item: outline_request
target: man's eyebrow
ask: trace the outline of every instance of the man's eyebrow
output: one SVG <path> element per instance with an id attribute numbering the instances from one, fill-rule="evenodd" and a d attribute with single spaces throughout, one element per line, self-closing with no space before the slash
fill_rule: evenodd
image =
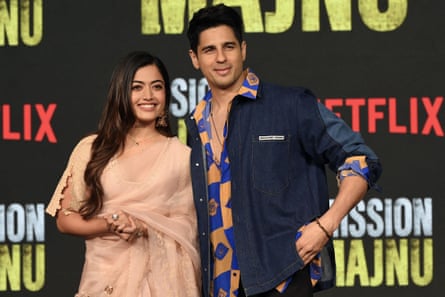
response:
<path id="1" fill-rule="evenodd" d="M 233 46 L 237 44 L 237 42 L 233 41 L 228 41 L 223 43 L 223 47 L 228 46 Z M 216 48 L 216 46 L 214 45 L 208 45 L 203 47 L 202 47 L 201 51 L 212 49 Z"/>

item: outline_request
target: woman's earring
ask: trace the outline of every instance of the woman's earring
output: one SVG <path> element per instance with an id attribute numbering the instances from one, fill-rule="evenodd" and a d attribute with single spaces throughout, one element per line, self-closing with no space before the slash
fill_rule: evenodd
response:
<path id="1" fill-rule="evenodd" d="M 168 119 L 167 112 L 164 112 L 163 114 L 158 117 L 157 116 L 156 123 L 156 127 L 167 127 L 168 125 Z"/>

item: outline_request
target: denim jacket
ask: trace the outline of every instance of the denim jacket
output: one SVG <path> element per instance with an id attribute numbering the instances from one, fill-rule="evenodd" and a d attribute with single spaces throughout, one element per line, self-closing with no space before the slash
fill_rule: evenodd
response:
<path id="1" fill-rule="evenodd" d="M 356 155 L 365 155 L 369 170 L 369 185 L 373 187 L 381 173 L 381 167 L 376 155 L 364 142 L 360 135 L 352 131 L 344 122 L 318 102 L 317 98 L 308 89 L 276 86 L 261 81 L 256 100 L 247 99 L 239 95 L 233 99 L 228 121 L 228 132 L 226 141 L 232 174 L 231 188 L 232 198 L 232 211 L 236 250 L 244 289 L 247 296 L 270 290 L 304 266 L 295 248 L 295 236 L 299 228 L 306 223 L 323 214 L 329 208 L 329 196 L 325 168 L 327 164 L 335 173 L 347 158 Z M 203 278 L 203 296 L 209 296 L 210 272 L 209 206 L 208 205 L 206 156 L 192 115 L 186 119 L 189 135 L 188 143 L 192 147 L 191 160 L 191 171 L 195 205 L 198 217 L 198 227 Z M 335 265 L 332 241 L 330 241 L 321 252 L 322 264 L 322 279 L 316 284 L 315 291 L 332 287 L 335 283 Z"/>

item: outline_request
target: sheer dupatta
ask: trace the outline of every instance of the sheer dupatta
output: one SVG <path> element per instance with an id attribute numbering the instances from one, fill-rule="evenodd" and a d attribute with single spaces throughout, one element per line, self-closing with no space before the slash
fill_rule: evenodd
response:
<path id="1" fill-rule="evenodd" d="M 176 138 L 165 138 L 161 141 L 144 147 L 136 147 L 124 156 L 114 158 L 104 170 L 101 180 L 105 192 L 103 214 L 121 210 L 143 221 L 148 227 L 148 238 L 138 238 L 130 243 L 122 240 L 117 236 L 98 237 L 86 240 L 85 262 L 80 283 L 78 296 L 187 296 L 194 297 L 200 295 L 200 267 L 197 246 L 196 216 L 193 204 L 189 165 L 189 149 Z M 75 168 L 84 170 L 84 166 L 72 166 L 79 160 L 88 160 L 92 138 L 74 151 L 64 175 L 73 177 L 73 184 L 76 180 L 74 176 L 83 176 L 83 172 L 73 172 Z M 63 176 L 56 190 L 62 191 L 65 182 Z M 56 196 L 61 194 L 55 193 L 52 200 L 61 200 Z M 50 206 L 58 204 L 50 201 Z"/>

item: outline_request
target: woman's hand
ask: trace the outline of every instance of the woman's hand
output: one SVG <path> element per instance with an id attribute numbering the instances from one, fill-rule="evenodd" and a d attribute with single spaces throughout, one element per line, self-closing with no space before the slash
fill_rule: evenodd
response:
<path id="1" fill-rule="evenodd" d="M 144 223 L 140 220 L 133 217 L 122 211 L 118 211 L 111 214 L 104 215 L 104 218 L 107 222 L 109 226 L 109 230 L 128 242 L 131 242 L 136 239 L 140 237 L 148 237 L 147 229 Z"/>

